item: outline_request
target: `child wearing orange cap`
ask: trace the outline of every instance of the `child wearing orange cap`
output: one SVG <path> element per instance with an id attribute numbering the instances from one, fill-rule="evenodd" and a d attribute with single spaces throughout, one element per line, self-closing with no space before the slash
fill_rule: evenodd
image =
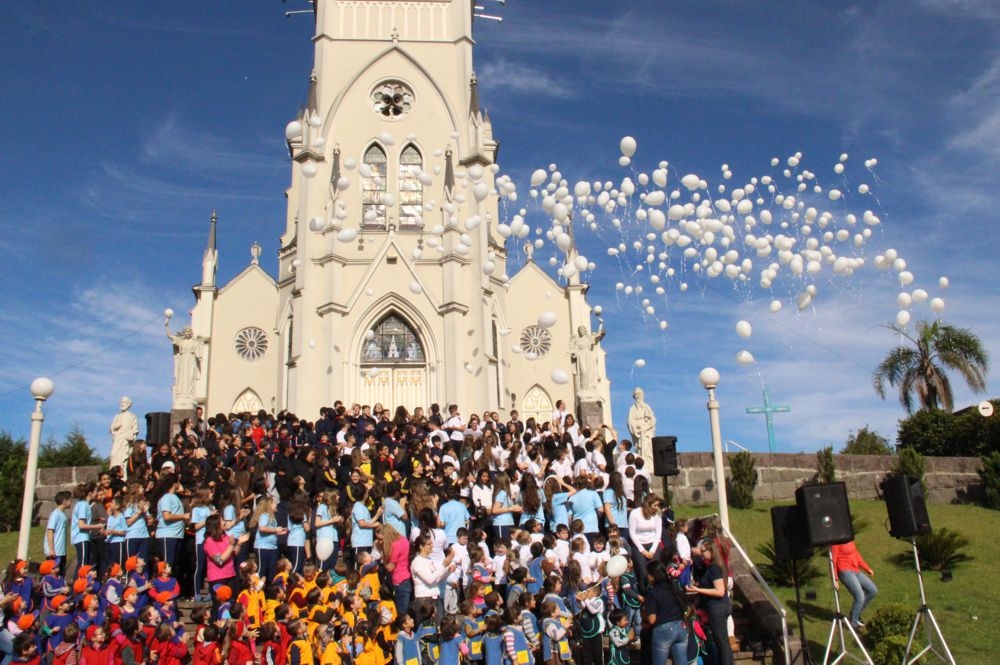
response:
<path id="1" fill-rule="evenodd" d="M 157 563 L 157 576 L 151 581 L 152 587 L 150 594 L 161 595 L 166 592 L 172 599 L 178 597 L 181 590 L 180 586 L 176 579 L 172 575 L 172 570 L 170 564 L 164 560 Z"/>
<path id="2" fill-rule="evenodd" d="M 146 561 L 140 556 L 131 556 L 126 560 L 127 582 L 128 586 L 136 589 L 138 593 L 134 601 L 135 607 L 140 610 L 147 605 L 149 601 L 147 593 L 152 586 L 151 582 L 145 572 Z"/>
<path id="3" fill-rule="evenodd" d="M 51 602 L 52 611 L 45 619 L 42 632 L 47 638 L 47 652 L 52 652 L 61 644 L 66 627 L 73 623 L 75 618 L 72 612 L 73 600 L 68 596 L 61 594 L 54 597 Z"/>
<path id="4" fill-rule="evenodd" d="M 22 598 L 22 611 L 29 612 L 33 610 L 34 579 L 28 573 L 28 562 L 19 558 L 8 565 L 4 580 L 3 590 L 8 593 L 16 593 Z"/>
<path id="5" fill-rule="evenodd" d="M 139 611 L 136 605 L 136 602 L 139 594 L 136 588 L 130 586 L 125 589 L 122 596 L 122 602 L 121 606 L 122 620 L 131 617 L 138 617 Z"/>
<path id="6" fill-rule="evenodd" d="M 99 601 L 97 596 L 93 594 L 85 594 L 80 603 L 81 610 L 76 614 L 76 624 L 84 635 L 90 626 L 102 624 L 104 619 L 103 612 L 100 611 Z"/>
<path id="7" fill-rule="evenodd" d="M 109 605 L 117 605 L 120 603 L 122 594 L 124 590 L 124 585 L 121 579 L 123 572 L 121 565 L 117 563 L 112 563 L 105 574 L 105 579 L 98 595 L 100 603 L 100 609 L 102 613 L 106 610 Z"/>
<path id="8" fill-rule="evenodd" d="M 43 576 L 41 584 L 42 590 L 42 594 L 45 600 L 44 608 L 52 610 L 51 600 L 59 595 L 69 593 L 70 589 L 67 585 L 65 580 L 62 576 L 57 559 L 47 559 L 40 564 L 39 573 Z"/>
<path id="9" fill-rule="evenodd" d="M 218 585 L 214 589 L 215 601 L 217 605 L 216 616 L 216 620 L 226 620 L 230 619 L 229 612 L 231 606 L 232 590 L 228 585 Z"/>

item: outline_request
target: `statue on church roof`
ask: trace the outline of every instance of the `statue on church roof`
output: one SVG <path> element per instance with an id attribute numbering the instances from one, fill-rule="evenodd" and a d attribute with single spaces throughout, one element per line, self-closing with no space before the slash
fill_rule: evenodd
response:
<path id="1" fill-rule="evenodd" d="M 602 320 L 597 332 L 592 334 L 584 325 L 579 326 L 576 334 L 570 339 L 570 351 L 571 359 L 574 363 L 577 380 L 577 392 L 579 397 L 593 396 L 597 392 L 598 370 L 598 357 L 597 346 L 606 334 Z"/>
<path id="2" fill-rule="evenodd" d="M 174 356 L 174 372 L 175 382 L 173 390 L 173 409 L 193 409 L 196 404 L 196 391 L 197 381 L 201 373 L 202 345 L 206 340 L 200 336 L 195 336 L 191 327 L 186 327 L 177 333 L 171 333 L 169 325 L 170 317 L 166 315 L 164 323 L 167 336 L 173 344 Z"/>

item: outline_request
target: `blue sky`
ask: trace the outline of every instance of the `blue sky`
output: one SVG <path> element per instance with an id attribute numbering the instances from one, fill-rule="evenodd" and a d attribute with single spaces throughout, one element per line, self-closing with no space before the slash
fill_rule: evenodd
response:
<path id="1" fill-rule="evenodd" d="M 823 193 L 803 192 L 800 200 L 836 216 L 870 209 L 881 218 L 862 248 L 844 253 L 867 262 L 849 278 L 825 268 L 807 282 L 782 271 L 769 290 L 759 287 L 759 270 L 775 259 L 754 257 L 749 286 L 703 275 L 674 247 L 668 263 L 677 270 L 659 297 L 631 242 L 646 233 L 633 205 L 612 215 L 596 214 L 597 232 L 580 228 L 581 251 L 598 265 L 588 276 L 591 303 L 604 308 L 615 420 L 622 430 L 633 384 L 644 387 L 663 434 L 676 434 L 682 451 L 708 449 L 707 398 L 696 377 L 703 366 L 719 368 L 722 436 L 758 452 L 768 449 L 764 420 L 743 411 L 760 403 L 762 388 L 792 412 L 775 416 L 778 451 L 813 451 L 868 423 L 892 440 L 902 410 L 893 395 L 883 402 L 871 390 L 871 371 L 897 339 L 883 327 L 897 317 L 897 292 L 919 288 L 945 300 L 944 320 L 976 331 L 994 356 L 999 348 L 996 209 L 1000 181 L 1000 10 L 993 1 L 923 0 L 860 3 L 624 2 L 511 0 L 505 8 L 491 7 L 505 22 L 477 24 L 477 66 L 481 96 L 501 141 L 500 166 L 518 185 L 519 201 L 506 209 L 528 208 L 531 227 L 549 227 L 529 193 L 530 173 L 555 162 L 572 192 L 577 181 L 622 183 L 669 161 L 668 195 L 689 172 L 708 180 L 713 197 L 769 174 L 792 194 L 795 173 L 812 172 Z M 3 105 L 0 213 L 4 305 L 0 310 L 0 428 L 25 437 L 33 404 L 27 387 L 36 375 L 54 378 L 57 392 L 46 408 L 45 434 L 60 438 L 76 422 L 102 454 L 108 454 L 107 428 L 121 394 L 132 396 L 137 414 L 169 408 L 172 360 L 162 329 L 162 309 L 189 310 L 211 211 L 219 211 L 220 283 L 246 266 L 252 241 L 264 244 L 263 265 L 273 273 L 289 172 L 282 130 L 304 101 L 311 60 L 310 18 L 281 16 L 294 2 L 139 3 L 111 1 L 86 5 L 70 2 L 5 4 L 0 10 L 0 38 L 7 54 L 0 76 Z M 894 272 L 874 269 L 874 257 L 891 248 L 904 258 L 916 281 L 903 290 Z M 619 167 L 619 140 L 629 134 L 639 144 L 631 165 Z M 818 289 L 811 306 L 798 311 L 794 298 L 810 282 Z M 803 153 L 791 181 L 781 178 L 789 156 Z M 934 316 L 925 301 L 912 306 L 913 321 Z M 956 382 L 959 406 L 979 400 Z M 747 340 L 734 331 L 740 319 L 754 326 Z M 645 287 L 643 296 L 626 296 L 618 284 Z M 752 353 L 757 362 L 743 365 L 734 359 L 741 349 Z M 849 155 L 843 175 L 832 170 L 843 152 Z M 621 241 L 629 247 L 616 258 L 606 252 Z M 845 196 L 831 202 L 826 192 L 836 186 Z M 547 264 L 552 242 L 535 254 Z M 656 315 L 645 315 L 642 298 L 649 298 Z M 774 298 L 784 303 L 777 315 L 768 310 Z"/>

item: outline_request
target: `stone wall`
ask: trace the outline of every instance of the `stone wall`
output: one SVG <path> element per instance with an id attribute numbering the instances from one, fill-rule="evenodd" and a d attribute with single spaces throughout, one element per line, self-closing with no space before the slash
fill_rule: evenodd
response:
<path id="1" fill-rule="evenodd" d="M 817 467 L 815 453 L 788 454 L 754 453 L 758 482 L 754 495 L 758 501 L 793 501 L 796 488 L 814 477 Z M 978 498 L 983 491 L 977 471 L 981 465 L 978 457 L 945 458 L 925 457 L 925 478 L 929 501 L 943 503 Z M 714 479 L 713 460 L 711 453 L 679 453 L 680 475 L 667 479 L 676 503 L 712 503 L 717 501 Z M 851 455 L 834 455 L 838 479 L 846 482 L 850 499 L 873 499 L 880 496 L 879 484 L 892 467 L 892 456 Z"/>
<path id="2" fill-rule="evenodd" d="M 90 481 L 97 481 L 102 469 L 100 466 L 87 466 L 83 467 L 67 467 L 38 469 L 35 496 L 35 504 L 33 518 L 33 524 L 44 524 L 55 506 L 54 499 L 57 492 L 65 490 L 72 491 L 80 483 Z"/>

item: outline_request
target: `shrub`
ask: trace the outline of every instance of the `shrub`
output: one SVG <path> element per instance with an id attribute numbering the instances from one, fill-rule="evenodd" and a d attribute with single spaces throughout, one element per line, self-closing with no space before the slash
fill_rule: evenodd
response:
<path id="1" fill-rule="evenodd" d="M 930 533 L 920 535 L 915 538 L 922 568 L 938 571 L 955 568 L 958 564 L 974 559 L 962 551 L 969 543 L 968 539 L 960 534 L 947 528 L 933 529 Z M 896 555 L 891 559 L 898 565 L 913 566 L 913 555 L 912 547 L 901 553 Z"/>
<path id="2" fill-rule="evenodd" d="M 757 546 L 757 552 L 763 556 L 767 562 L 757 566 L 760 573 L 769 583 L 777 586 L 788 587 L 794 586 L 793 571 L 801 586 L 824 575 L 816 565 L 814 558 L 790 561 L 778 560 L 776 556 L 773 541 L 770 540 Z"/>
<path id="3" fill-rule="evenodd" d="M 758 481 L 755 466 L 755 462 L 751 453 L 742 451 L 730 457 L 731 483 L 731 491 L 729 495 L 729 504 L 736 508 L 747 509 L 752 507 L 754 502 L 753 493 Z"/>
<path id="4" fill-rule="evenodd" d="M 836 469 L 832 445 L 820 450 L 816 453 L 817 463 L 817 468 L 816 483 L 824 484 L 836 482 Z"/>
<path id="5" fill-rule="evenodd" d="M 844 454 L 869 455 L 891 455 L 893 451 L 887 439 L 871 429 L 866 425 L 856 433 L 852 432 L 849 435 L 845 446 L 840 453 Z"/>
<path id="6" fill-rule="evenodd" d="M 925 493 L 927 489 L 924 481 L 925 467 L 923 456 L 915 450 L 910 448 L 899 448 L 893 461 L 893 465 L 887 477 L 896 477 L 904 475 L 919 478 Z"/>
<path id="7" fill-rule="evenodd" d="M 996 509 L 1000 510 L 1000 452 L 994 452 L 981 458 L 982 468 L 978 472 L 984 487 L 984 492 L 983 505 L 988 508 Z"/>
<path id="8" fill-rule="evenodd" d="M 909 627 L 907 627 L 907 633 L 900 635 L 893 635 L 874 644 L 871 654 L 874 665 L 898 665 L 903 662 L 906 651 Z M 912 647 L 911 653 L 917 653 L 923 648 L 917 640 L 914 640 Z"/>
<path id="9" fill-rule="evenodd" d="M 874 646 L 894 636 L 903 636 L 904 640 L 903 646 L 911 628 L 914 617 L 914 610 L 901 603 L 886 603 L 878 608 L 867 621 L 865 635 L 866 640 L 869 645 Z M 894 662 L 898 663 L 902 661 L 901 656 Z"/>

